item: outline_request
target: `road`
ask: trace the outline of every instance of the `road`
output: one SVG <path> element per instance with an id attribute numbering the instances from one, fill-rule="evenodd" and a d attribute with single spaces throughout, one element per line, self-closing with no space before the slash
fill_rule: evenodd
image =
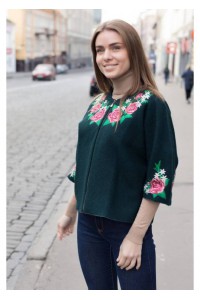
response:
<path id="1" fill-rule="evenodd" d="M 21 263 L 25 260 L 26 254 L 36 236 L 48 219 L 57 204 L 58 199 L 51 200 L 56 191 L 66 179 L 66 175 L 74 161 L 76 141 L 77 139 L 77 122 L 81 117 L 87 106 L 90 100 L 89 93 L 89 84 L 92 73 L 90 69 L 89 71 L 82 71 L 64 75 L 58 75 L 56 81 L 49 82 L 43 81 L 34 82 L 28 77 L 7 79 L 7 279 L 16 273 Z"/>

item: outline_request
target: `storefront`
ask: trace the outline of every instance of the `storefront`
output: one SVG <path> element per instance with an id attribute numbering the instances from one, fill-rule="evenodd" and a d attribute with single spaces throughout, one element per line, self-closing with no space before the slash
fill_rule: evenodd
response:
<path id="1" fill-rule="evenodd" d="M 179 71 L 181 75 L 185 69 L 186 69 L 188 65 L 193 66 L 193 46 L 194 32 L 193 30 L 189 32 L 187 36 L 180 39 L 180 60 Z"/>

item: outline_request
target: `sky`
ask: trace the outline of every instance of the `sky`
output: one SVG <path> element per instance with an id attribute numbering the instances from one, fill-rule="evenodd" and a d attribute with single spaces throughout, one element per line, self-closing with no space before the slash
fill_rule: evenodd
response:
<path id="1" fill-rule="evenodd" d="M 123 19 L 123 20 L 133 24 L 137 22 L 137 19 L 142 11 L 144 11 L 144 9 L 127 9 L 129 8 L 122 9 L 120 4 L 120 8 L 119 9 L 115 8 L 114 10 L 108 9 L 102 9 L 102 22 L 113 19 Z"/>

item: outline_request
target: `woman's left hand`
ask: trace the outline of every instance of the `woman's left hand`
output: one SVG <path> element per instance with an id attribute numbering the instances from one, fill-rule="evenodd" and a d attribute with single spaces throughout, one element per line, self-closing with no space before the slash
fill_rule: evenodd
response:
<path id="1" fill-rule="evenodd" d="M 141 264 L 141 259 L 142 245 L 140 245 L 136 244 L 125 238 L 122 243 L 120 247 L 119 255 L 117 259 L 117 265 L 122 269 L 130 270 L 136 266 L 137 271 L 140 268 Z"/>

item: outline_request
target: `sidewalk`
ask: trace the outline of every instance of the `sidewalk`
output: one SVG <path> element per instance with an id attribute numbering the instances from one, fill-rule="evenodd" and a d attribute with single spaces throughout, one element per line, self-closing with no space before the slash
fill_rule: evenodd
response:
<path id="1" fill-rule="evenodd" d="M 162 79 L 158 77 L 157 82 L 160 89 L 169 104 L 171 110 L 175 128 L 179 158 L 179 163 L 173 193 L 173 202 L 171 207 L 161 205 L 157 213 L 153 226 L 157 257 L 157 286 L 158 290 L 193 290 L 193 98 L 190 106 L 185 101 L 184 89 L 174 83 L 170 83 L 165 87 Z M 17 281 L 14 289 L 19 290 L 83 290 L 87 289 L 79 264 L 76 243 L 76 233 L 62 241 L 57 241 L 56 234 L 57 220 L 64 210 L 67 202 L 73 190 L 73 183 L 70 190 L 67 190 L 57 210 L 52 217 L 44 227 L 35 241 L 30 250 L 26 262 L 23 267 Z"/>

